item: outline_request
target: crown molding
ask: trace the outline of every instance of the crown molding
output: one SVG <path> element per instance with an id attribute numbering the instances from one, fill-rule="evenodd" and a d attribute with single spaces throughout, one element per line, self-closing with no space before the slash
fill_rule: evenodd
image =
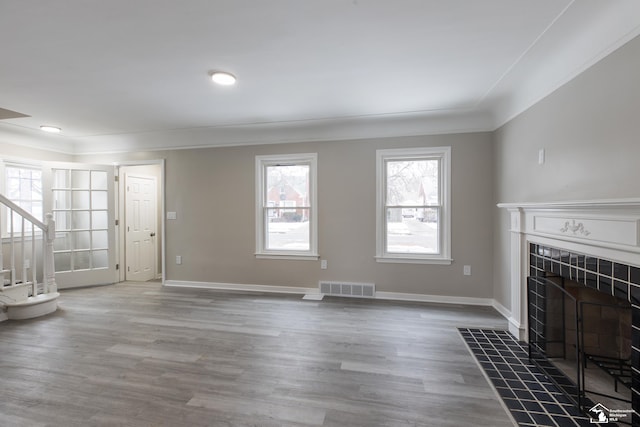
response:
<path id="1" fill-rule="evenodd" d="M 534 210 L 551 210 L 582 209 L 602 209 L 619 208 L 623 209 L 628 208 L 640 208 L 640 198 L 622 198 L 618 199 L 579 200 L 571 201 L 536 202 L 498 203 L 496 207 L 511 210 L 521 210 L 525 211 Z"/>
<path id="2" fill-rule="evenodd" d="M 46 133 L 39 130 L 35 130 L 6 123 L 0 123 L 0 143 L 4 143 L 27 148 L 40 150 L 68 155 L 73 155 L 75 151 L 75 145 L 74 141 L 62 135 L 58 135 Z"/>
<path id="3" fill-rule="evenodd" d="M 494 113 L 493 130 L 497 129 L 521 114 L 633 39 L 640 35 L 640 1 L 627 0 L 616 2 L 588 2 L 574 1 L 565 11 L 495 85 L 479 104 Z"/>
<path id="4" fill-rule="evenodd" d="M 398 137 L 458 133 L 485 132 L 491 130 L 491 114 L 471 110 L 413 113 L 368 117 L 333 118 L 329 119 L 217 126 L 86 137 L 77 140 L 74 147 L 74 155 L 114 153 L 136 151 L 152 151 L 254 145 L 327 141 L 356 140 L 373 138 Z"/>

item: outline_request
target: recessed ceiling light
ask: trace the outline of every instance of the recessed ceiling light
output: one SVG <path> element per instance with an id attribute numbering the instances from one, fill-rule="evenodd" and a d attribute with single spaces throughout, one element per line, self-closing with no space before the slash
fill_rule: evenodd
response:
<path id="1" fill-rule="evenodd" d="M 212 81 L 220 85 L 228 86 L 230 85 L 234 85 L 236 81 L 236 77 L 229 73 L 216 71 L 211 74 L 211 77 Z"/>
<path id="2" fill-rule="evenodd" d="M 53 126 L 43 125 L 39 128 L 43 131 L 53 133 L 59 133 L 61 132 L 61 128 Z"/>

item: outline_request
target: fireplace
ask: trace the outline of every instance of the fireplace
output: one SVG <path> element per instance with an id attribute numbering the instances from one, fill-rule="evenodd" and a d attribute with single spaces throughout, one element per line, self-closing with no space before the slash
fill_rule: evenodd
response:
<path id="1" fill-rule="evenodd" d="M 510 217 L 510 238 L 511 248 L 509 258 L 511 298 L 509 329 L 512 334 L 534 346 L 542 344 L 544 352 L 550 352 L 555 362 L 564 359 L 556 367 L 584 385 L 577 362 L 582 363 L 580 359 L 595 356 L 622 360 L 627 364 L 619 378 L 605 380 L 622 391 L 632 411 L 625 421 L 640 426 L 640 199 L 539 203 L 510 203 L 497 205 L 508 210 Z M 543 292 L 542 287 L 548 287 L 548 293 L 555 293 L 555 301 L 548 305 L 533 308 L 555 308 L 555 313 L 549 314 L 548 320 L 576 323 L 570 308 L 600 311 L 606 317 L 580 321 L 596 331 L 580 330 L 580 326 L 565 329 L 559 334 L 557 325 L 553 326 L 555 333 L 543 339 L 562 342 L 540 342 L 538 326 L 529 324 L 528 285 L 533 281 L 536 292 Z M 608 333 L 597 330 L 597 325 L 605 322 L 627 332 Z M 589 345 L 582 351 L 575 346 L 581 339 Z M 604 396 L 592 395 L 592 400 L 601 405 Z M 627 314 L 615 313 L 615 320 L 611 319 L 613 308 Z M 586 365 L 604 371 L 589 360 Z M 615 409 L 623 407 L 614 400 Z M 603 348 L 611 349 L 613 354 L 607 353 Z M 629 389 L 622 382 L 630 383 Z M 599 343 L 599 347 L 593 347 L 593 343 Z M 562 352 L 569 356 L 559 357 Z M 588 334 L 583 339 L 580 334 Z M 530 321 L 537 322 L 535 317 Z"/>
<path id="2" fill-rule="evenodd" d="M 586 413 L 598 402 L 608 408 L 627 413 L 632 409 L 632 305 L 628 294 L 632 286 L 631 279 L 637 272 L 635 267 L 543 245 L 529 243 L 529 276 L 527 280 L 527 314 L 530 359 L 579 407 Z"/>

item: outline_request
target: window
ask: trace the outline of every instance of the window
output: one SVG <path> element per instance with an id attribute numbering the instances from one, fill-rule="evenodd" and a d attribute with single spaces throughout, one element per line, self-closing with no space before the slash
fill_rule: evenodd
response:
<path id="1" fill-rule="evenodd" d="M 30 213 L 39 220 L 43 221 L 43 203 L 42 180 L 42 171 L 38 168 L 34 166 L 9 163 L 4 163 L 4 192 L 5 196 L 22 208 Z M 14 214 L 12 218 L 7 212 L 3 212 L 4 220 L 2 226 L 3 235 L 7 235 L 12 229 L 16 233 L 22 233 L 22 221 L 20 215 Z M 31 233 L 31 227 L 29 223 L 26 233 Z"/>
<path id="2" fill-rule="evenodd" d="M 450 146 L 429 148 L 377 150 L 377 244 L 376 257 L 379 262 L 394 262 L 450 264 Z"/>
<path id="3" fill-rule="evenodd" d="M 317 259 L 316 176 L 317 155 L 313 153 L 275 156 L 256 156 L 256 186 L 257 198 L 256 221 L 256 256 L 263 258 Z"/>

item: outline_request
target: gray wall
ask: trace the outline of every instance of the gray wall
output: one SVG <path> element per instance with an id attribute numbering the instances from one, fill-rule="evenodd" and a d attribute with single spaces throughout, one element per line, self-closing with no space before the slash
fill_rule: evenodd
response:
<path id="1" fill-rule="evenodd" d="M 640 197 L 640 38 L 636 38 L 595 65 L 499 129 L 494 133 L 495 189 L 496 202 L 535 202 Z M 509 308 L 508 270 L 507 265 L 509 257 L 508 214 L 495 208 L 495 233 L 495 298 Z M 546 163 L 538 166 L 538 151 L 541 147 L 546 150 Z"/>
<path id="2" fill-rule="evenodd" d="M 317 287 L 318 280 L 337 280 L 375 282 L 378 291 L 486 298 L 492 298 L 492 259 L 491 232 L 493 207 L 491 133 L 470 133 L 464 134 L 330 142 L 295 143 L 253 146 L 181 150 L 124 155 L 100 156 L 101 162 L 166 158 L 166 210 L 177 212 L 178 220 L 166 222 L 167 278 L 173 280 L 309 287 Z M 455 262 L 449 266 L 433 265 L 381 264 L 375 262 L 375 149 L 413 147 L 421 146 L 452 146 L 452 255 Z M 255 155 L 297 153 L 318 152 L 319 250 L 322 258 L 328 260 L 328 270 L 321 270 L 319 261 L 259 260 L 255 258 L 255 189 L 254 166 Z M 472 265 L 472 276 L 462 275 L 463 264 Z M 77 156 L 78 161 L 97 161 L 90 156 Z M 183 265 L 175 265 L 175 255 L 183 256 Z"/>

